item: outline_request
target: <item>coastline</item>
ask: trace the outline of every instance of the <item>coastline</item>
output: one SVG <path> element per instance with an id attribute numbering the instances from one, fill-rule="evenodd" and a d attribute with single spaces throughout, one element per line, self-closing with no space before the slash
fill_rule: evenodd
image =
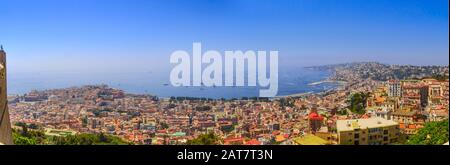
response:
<path id="1" fill-rule="evenodd" d="M 152 89 L 153 87 L 144 86 L 140 85 L 141 89 L 135 88 L 140 86 L 130 86 L 112 85 L 115 83 L 105 83 L 103 82 L 97 85 L 107 85 L 112 88 L 123 90 L 126 94 L 141 94 L 155 96 L 162 99 L 169 99 L 174 97 L 179 98 L 185 97 L 186 98 L 196 99 L 221 100 L 221 99 L 228 100 L 242 100 L 248 98 L 258 98 L 258 94 L 253 92 L 246 89 L 241 91 L 237 89 L 229 89 L 215 88 L 210 90 L 206 90 L 198 89 L 200 93 L 204 94 L 208 92 L 214 92 L 205 95 L 193 94 L 197 88 L 189 88 L 187 92 L 185 96 L 174 94 L 177 89 L 173 88 L 169 86 L 157 87 L 160 89 Z M 292 83 L 284 86 L 285 87 L 280 87 L 279 94 L 273 97 L 268 98 L 270 99 L 280 98 L 287 97 L 303 97 L 308 95 L 315 94 L 325 93 L 331 90 L 336 89 L 347 82 L 341 81 L 336 81 L 332 80 L 333 75 L 332 70 L 319 70 L 326 73 L 322 74 L 319 78 L 313 78 L 309 80 L 309 77 L 302 77 L 302 80 L 291 78 Z M 18 93 L 12 93 L 8 96 L 22 96 L 32 91 L 40 91 L 71 88 L 74 88 L 92 85 L 92 84 L 76 85 L 71 84 L 66 87 L 56 88 L 40 88 L 28 90 L 26 93 L 24 89 L 18 90 L 16 89 L 11 91 L 23 91 Z M 233 90 L 242 93 L 238 95 L 233 97 L 229 90 Z M 165 94 L 163 93 L 164 91 L 169 93 Z M 139 90 L 143 92 L 135 92 Z M 149 86 L 153 86 L 150 83 Z M 296 84 L 293 86 L 290 84 Z M 305 68 L 309 70 L 311 69 Z M 220 94 L 223 93 L 224 95 Z"/>
<path id="2" fill-rule="evenodd" d="M 316 93 L 311 91 L 307 92 L 299 93 L 290 94 L 290 95 L 277 96 L 274 98 L 278 98 L 295 97 L 303 97 L 316 94 L 321 95 L 323 95 L 330 92 L 337 90 L 341 87 L 348 83 L 349 82 L 343 81 L 325 80 L 321 80 L 323 81 L 314 82 L 307 85 L 309 85 L 311 86 L 318 85 L 325 83 L 333 83 L 337 84 L 337 86 L 320 92 L 316 92 Z"/>
<path id="3" fill-rule="evenodd" d="M 336 83 L 341 85 L 345 85 L 347 82 L 345 81 L 331 80 L 328 78 L 327 79 L 320 81 L 310 83 L 307 85 L 312 86 L 319 85 L 325 83 Z"/>
<path id="4" fill-rule="evenodd" d="M 337 80 L 332 80 L 332 75 L 330 75 L 322 80 L 306 84 L 309 86 L 315 86 L 320 85 L 325 83 L 338 84 L 334 87 L 320 92 L 315 92 L 311 91 L 307 92 L 297 93 L 286 95 L 281 96 L 277 96 L 274 98 L 278 98 L 295 97 L 303 97 L 316 94 L 321 95 L 323 95 L 333 91 L 337 90 L 343 86 L 344 86 L 349 82 Z M 306 67 L 304 67 L 308 69 L 310 68 Z"/>
<path id="5" fill-rule="evenodd" d="M 300 97 L 307 96 L 315 93 L 311 91 L 310 92 L 296 93 L 288 95 L 278 96 L 273 97 L 275 98 L 279 98 L 294 97 Z"/>

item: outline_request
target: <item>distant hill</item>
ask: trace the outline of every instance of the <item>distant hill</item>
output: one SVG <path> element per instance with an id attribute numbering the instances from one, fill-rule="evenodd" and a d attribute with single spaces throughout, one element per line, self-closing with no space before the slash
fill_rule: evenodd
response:
<path id="1" fill-rule="evenodd" d="M 346 81 L 350 79 L 369 79 L 384 81 L 391 79 L 418 79 L 426 77 L 431 77 L 435 78 L 439 80 L 443 80 L 448 79 L 449 73 L 449 66 L 424 66 L 402 65 L 392 65 L 384 64 L 376 62 L 357 62 L 353 63 L 337 64 L 332 65 L 314 66 L 308 67 L 306 68 L 321 70 L 327 70 L 335 72 L 329 79 L 336 80 L 341 80 Z"/>

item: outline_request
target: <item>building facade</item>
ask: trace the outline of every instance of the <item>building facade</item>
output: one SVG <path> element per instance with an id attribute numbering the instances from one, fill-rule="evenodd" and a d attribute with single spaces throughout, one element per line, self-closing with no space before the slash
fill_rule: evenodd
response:
<path id="1" fill-rule="evenodd" d="M 399 134 L 399 124 L 391 120 L 387 120 L 382 118 L 375 117 L 373 118 L 364 119 L 348 120 L 338 120 L 337 125 L 338 143 L 341 145 L 386 145 L 391 144 L 397 142 Z"/>
<path id="2" fill-rule="evenodd" d="M 408 107 L 412 109 L 422 111 L 428 104 L 428 85 L 420 81 L 416 80 L 403 80 L 401 84 L 402 86 L 402 104 L 404 107 Z"/>
<path id="3" fill-rule="evenodd" d="M 397 80 L 389 80 L 388 83 L 388 96 L 391 97 L 400 97 L 401 95 L 401 85 L 399 81 Z"/>

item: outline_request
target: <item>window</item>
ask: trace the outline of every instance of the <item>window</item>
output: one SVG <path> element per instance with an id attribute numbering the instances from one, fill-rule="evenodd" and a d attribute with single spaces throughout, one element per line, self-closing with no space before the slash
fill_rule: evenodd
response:
<path id="1" fill-rule="evenodd" d="M 388 141 L 388 137 L 384 137 L 383 140 L 384 141 Z"/>
<path id="2" fill-rule="evenodd" d="M 354 144 L 355 145 L 359 145 L 359 141 L 355 141 Z"/>
<path id="3" fill-rule="evenodd" d="M 381 131 L 377 128 L 371 128 L 373 129 L 369 129 L 369 133 L 373 133 Z"/>
<path id="4" fill-rule="evenodd" d="M 354 138 L 357 138 L 355 139 L 359 138 L 359 134 L 354 134 Z"/>
<path id="5" fill-rule="evenodd" d="M 383 133 L 385 135 L 389 134 L 388 133 L 388 130 L 384 130 Z"/>

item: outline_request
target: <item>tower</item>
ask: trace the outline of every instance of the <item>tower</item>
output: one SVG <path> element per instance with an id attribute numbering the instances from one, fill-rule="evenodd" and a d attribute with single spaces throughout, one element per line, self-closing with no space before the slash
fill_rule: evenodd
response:
<path id="1" fill-rule="evenodd" d="M 5 144 L 9 145 L 13 144 L 11 127 L 8 109 L 7 96 L 7 85 L 6 64 L 6 53 L 3 49 L 3 46 L 0 46 L 0 144 Z"/>

